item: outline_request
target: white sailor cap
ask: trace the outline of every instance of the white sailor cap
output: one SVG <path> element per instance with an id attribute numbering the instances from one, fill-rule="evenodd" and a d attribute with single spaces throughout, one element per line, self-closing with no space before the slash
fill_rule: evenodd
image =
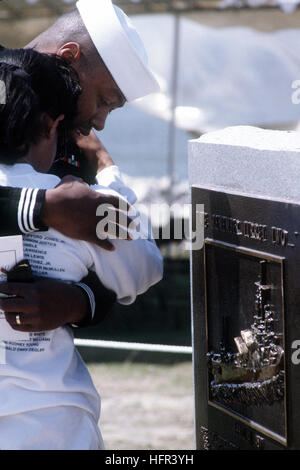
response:
<path id="1" fill-rule="evenodd" d="M 112 4 L 111 0 L 79 0 L 76 5 L 91 38 L 103 61 L 128 102 L 160 90 L 159 84 L 148 66 L 148 61 L 146 52 L 142 41 L 131 21 L 120 8 Z"/>

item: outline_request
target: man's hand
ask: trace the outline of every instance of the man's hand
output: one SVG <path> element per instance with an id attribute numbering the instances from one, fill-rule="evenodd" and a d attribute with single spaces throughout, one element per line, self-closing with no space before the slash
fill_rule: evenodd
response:
<path id="1" fill-rule="evenodd" d="M 114 163 L 108 152 L 102 143 L 93 130 L 92 130 L 88 137 L 81 134 L 75 133 L 74 138 L 77 146 L 81 149 L 83 153 L 85 158 L 88 162 L 95 175 L 103 169 L 108 167 L 114 165 Z"/>
<path id="2" fill-rule="evenodd" d="M 114 247 L 108 239 L 103 240 L 98 238 L 96 232 L 97 223 L 106 216 L 96 216 L 97 209 L 100 205 L 113 206 L 114 210 L 112 216 L 112 220 L 116 222 L 116 234 L 120 233 L 124 239 L 124 230 L 129 241 L 128 228 L 132 220 L 124 216 L 124 212 L 118 211 L 119 207 L 124 207 L 124 201 L 120 201 L 117 197 L 108 195 L 103 195 L 94 191 L 82 182 L 66 177 L 58 187 L 51 190 L 47 190 L 44 203 L 41 212 L 41 219 L 46 226 L 51 227 L 67 236 L 71 238 L 78 239 L 93 243 L 109 251 L 113 251 Z"/>
<path id="3" fill-rule="evenodd" d="M 19 283 L 0 283 L 0 293 L 17 296 L 17 298 L 0 298 L 0 309 L 4 310 L 7 321 L 13 329 L 26 332 L 35 332 L 51 330 L 55 329 L 69 323 L 79 323 L 84 319 L 88 311 L 89 307 L 87 298 L 81 288 L 73 285 L 53 280 L 38 278 L 40 279 L 31 284 Z M 21 325 L 16 324 L 16 315 L 20 316 Z"/>

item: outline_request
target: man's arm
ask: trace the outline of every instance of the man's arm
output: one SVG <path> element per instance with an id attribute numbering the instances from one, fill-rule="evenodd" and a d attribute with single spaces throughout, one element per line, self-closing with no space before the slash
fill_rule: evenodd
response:
<path id="1" fill-rule="evenodd" d="M 115 302 L 115 294 L 102 286 L 97 278 L 94 274 L 88 274 L 90 275 L 82 280 L 83 284 L 67 284 L 63 282 L 47 279 L 37 279 L 32 284 L 16 283 L 0 283 L 0 292 L 9 295 L 16 295 L 18 298 L 0 298 L 0 309 L 5 311 L 7 321 L 14 329 L 19 331 L 34 332 L 51 330 L 62 326 L 66 324 L 70 324 L 81 327 L 98 324 L 111 309 Z M 16 325 L 16 314 L 20 315 L 21 325 Z M 96 292 L 95 299 L 91 299 L 92 292 Z M 97 310 L 93 309 L 92 304 L 97 304 Z"/>
<path id="2" fill-rule="evenodd" d="M 81 322 L 77 322 L 74 326 L 82 327 L 98 325 L 111 311 L 113 307 L 116 302 L 116 294 L 112 291 L 104 287 L 95 272 L 90 271 L 87 277 L 83 278 L 81 282 L 76 284 L 76 285 L 81 287 L 85 292 L 88 296 L 89 303 L 90 307 L 90 312 L 86 314 Z"/>
<path id="3" fill-rule="evenodd" d="M 121 240 L 115 240 L 114 242 L 116 249 L 113 253 L 108 253 L 93 244 L 87 245 L 94 263 L 94 268 L 99 278 L 108 289 L 114 289 L 117 295 L 118 302 L 125 304 L 129 304 L 134 302 L 137 295 L 143 294 L 152 286 L 161 280 L 163 275 L 163 261 L 162 256 L 152 236 L 150 222 L 145 214 L 140 214 L 136 213 L 137 218 L 134 223 L 138 223 L 135 230 L 132 230 L 132 241 L 127 243 Z M 134 192 L 124 184 L 117 166 L 112 166 L 98 173 L 97 178 L 98 185 L 92 186 L 96 190 L 103 190 L 103 185 L 107 188 L 106 190 L 121 196 L 131 205 L 133 212 L 136 200 L 136 196 Z"/>
<path id="4" fill-rule="evenodd" d="M 21 331 L 35 332 L 55 329 L 67 323 L 80 323 L 85 317 L 86 313 L 90 308 L 87 297 L 84 293 L 81 288 L 73 284 L 67 284 L 53 280 L 38 278 L 32 284 L 22 283 L 0 283 L 0 292 L 9 295 L 13 295 L 18 297 L 6 298 L 0 298 L 0 307 L 5 313 L 7 320 L 14 329 Z M 21 321 L 21 325 L 16 325 L 16 314 L 19 314 Z"/>
<path id="5" fill-rule="evenodd" d="M 62 183 L 56 188 L 49 190 L 42 190 L 27 188 L 20 188 L 0 187 L 0 236 L 26 234 L 35 231 L 44 231 L 51 227 L 72 238 L 88 241 L 96 244 L 102 248 L 110 251 L 114 249 L 113 245 L 107 240 L 99 240 L 96 234 L 96 226 L 100 219 L 96 215 L 97 208 L 102 204 L 113 206 L 116 210 L 116 221 L 119 222 L 118 212 L 119 204 L 119 198 L 112 196 L 108 196 L 97 193 L 84 184 L 78 181 L 68 181 Z"/>
<path id="6" fill-rule="evenodd" d="M 12 299 L 0 301 L 0 308 L 7 312 L 8 320 L 13 328 L 20 329 L 15 323 L 15 312 L 28 316 L 30 330 L 26 330 L 26 324 L 21 326 L 24 331 L 43 331 L 59 327 L 68 323 L 80 327 L 98 324 L 110 311 L 115 301 L 115 294 L 104 288 L 94 273 L 90 273 L 79 285 L 70 285 L 60 282 L 45 279 L 25 288 L 17 283 L 13 285 L 1 283 L 0 292 L 18 295 L 21 288 L 24 296 L 16 301 Z M 114 247 L 107 240 L 99 241 L 96 237 L 96 210 L 100 201 L 92 197 L 95 193 L 87 187 L 77 182 L 71 182 L 63 185 L 53 190 L 48 191 L 48 207 L 45 200 L 46 190 L 29 190 L 25 188 L 18 188 L 0 187 L 0 236 L 23 235 L 37 230 L 42 231 L 47 230 L 47 225 L 54 225 L 59 230 L 63 231 L 65 227 L 60 227 L 66 220 L 63 209 L 67 205 L 70 209 L 70 217 L 68 230 L 70 234 L 85 239 L 94 239 L 102 248 L 110 250 Z M 75 192 L 84 199 L 80 203 L 80 207 L 72 199 L 72 195 Z M 45 219 L 46 223 L 42 222 L 41 211 L 44 204 Z M 53 218 L 58 211 L 60 215 L 57 221 Z M 47 219 L 47 210 L 52 216 Z M 71 185 L 72 192 L 68 194 Z M 64 198 L 68 199 L 64 204 Z"/>
<path id="7" fill-rule="evenodd" d="M 0 235 L 12 235 L 28 233 L 35 230 L 45 230 L 50 226 L 71 237 L 90 241 L 107 250 L 113 250 L 113 245 L 107 240 L 99 240 L 96 236 L 96 225 L 100 219 L 96 217 L 96 210 L 101 203 L 111 204 L 118 208 L 119 201 L 116 197 L 99 195 L 81 183 L 71 180 L 52 190 L 32 190 L 0 187 L 0 215 L 3 222 L 0 231 Z M 26 290 L 18 284 L 11 285 L 1 284 L 0 292 L 18 295 L 21 289 L 23 294 L 22 299 L 11 299 L 0 302 L 0 308 L 7 311 L 8 318 L 13 328 L 18 329 L 13 312 L 19 307 L 18 313 L 28 316 L 27 322 L 31 331 L 46 330 L 69 323 L 75 326 L 86 326 L 98 324 L 110 311 L 116 300 L 116 295 L 104 287 L 95 274 L 91 272 L 81 283 L 72 285 L 46 279 L 37 283 Z M 113 164 L 108 153 L 94 133 L 88 138 L 81 138 L 79 144 L 95 173 Z M 33 224 L 29 230 L 25 230 L 25 226 L 30 220 Z M 51 296 L 55 293 L 56 301 L 54 305 Z M 21 325 L 24 330 L 27 326 Z"/>
<path id="8" fill-rule="evenodd" d="M 15 304 L 13 300 L 0 302 L 0 308 L 7 309 L 8 314 L 16 311 L 16 305 L 23 309 L 16 312 L 29 316 L 31 331 L 48 330 L 68 323 L 78 326 L 96 325 L 107 315 L 115 302 L 115 294 L 104 288 L 93 272 L 78 285 L 69 285 L 59 282 L 47 280 L 40 281 L 23 292 L 23 287 L 18 285 L 1 284 L 0 292 L 8 292 L 13 295 L 18 295 L 20 287 L 24 295 L 20 306 L 20 300 Z M 42 207 L 45 202 L 45 190 L 31 190 L 19 188 L 0 187 L 0 236 L 21 235 L 37 230 L 41 231 L 47 229 L 40 216 Z M 88 216 L 84 205 L 90 205 L 90 192 L 94 197 L 94 192 L 82 184 L 76 182 L 75 188 L 72 182 L 72 192 L 78 190 L 85 199 L 81 206 L 86 220 Z M 53 190 L 55 199 L 54 204 L 57 209 L 58 201 L 62 199 L 70 186 L 69 182 L 62 187 Z M 87 230 L 94 230 L 96 238 L 96 219 L 95 215 L 98 202 L 94 198 L 91 202 L 94 208 L 88 212 L 94 212 L 93 225 Z M 82 225 L 73 229 L 79 235 L 85 231 Z M 14 324 L 16 315 L 9 315 L 12 326 L 17 328 Z M 70 229 L 72 232 L 72 221 L 76 226 L 76 213 L 74 219 L 71 215 Z M 107 246 L 103 246 L 103 241 L 99 244 L 104 248 L 111 249 L 110 244 L 107 240 Z M 72 206 L 71 195 L 68 195 L 68 202 Z M 21 326 L 25 330 L 26 326 Z M 50 202 L 50 211 L 52 206 Z"/>
<path id="9" fill-rule="evenodd" d="M 45 191 L 41 190 L 26 188 L 20 188 L 0 187 L 0 236 L 6 236 L 24 234 L 38 230 L 43 231 L 47 229 L 40 217 L 41 209 L 45 199 Z"/>

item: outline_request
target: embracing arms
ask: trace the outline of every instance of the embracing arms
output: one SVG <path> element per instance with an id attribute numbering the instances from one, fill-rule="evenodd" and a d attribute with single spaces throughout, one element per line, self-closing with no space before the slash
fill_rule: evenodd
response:
<path id="1" fill-rule="evenodd" d="M 2 230 L 3 235 L 14 234 L 23 232 L 19 224 L 21 214 L 28 211 L 35 228 L 44 229 L 49 225 L 70 237 L 88 240 L 92 253 L 96 260 L 100 257 L 103 263 L 93 263 L 97 274 L 102 280 L 106 290 L 95 274 L 92 273 L 78 285 L 67 285 L 51 280 L 39 280 L 31 286 L 10 285 L 4 284 L 0 285 L 0 292 L 13 294 L 22 298 L 0 300 L 0 308 L 7 312 L 9 321 L 15 322 L 15 315 L 8 315 L 14 312 L 26 313 L 28 331 L 40 331 L 54 328 L 67 323 L 76 323 L 80 325 L 97 324 L 111 308 L 117 296 L 121 303 L 132 303 L 135 298 L 161 279 L 162 273 L 162 259 L 159 251 L 151 237 L 127 242 L 116 240 L 115 245 L 121 244 L 122 257 L 114 253 L 112 244 L 107 240 L 98 240 L 96 233 L 96 226 L 100 219 L 96 215 L 97 208 L 103 203 L 118 207 L 120 194 L 131 204 L 135 202 L 135 194 L 123 184 L 118 174 L 117 167 L 112 167 L 113 163 L 99 140 L 99 146 L 93 137 L 93 145 L 90 151 L 90 158 L 99 151 L 104 159 L 95 158 L 98 165 L 97 171 L 104 170 L 99 173 L 98 183 L 110 188 L 114 191 L 94 191 L 78 181 L 69 181 L 52 190 L 36 193 L 36 212 L 31 199 L 22 198 L 22 190 L 0 188 L 0 211 L 6 210 L 11 218 L 13 210 L 5 209 L 5 205 L 11 205 L 9 192 L 14 191 L 13 207 L 16 221 L 10 221 L 10 226 Z M 57 300 L 54 304 L 51 294 L 55 292 Z M 117 282 L 110 282 L 116 274 Z M 10 323 L 16 329 L 21 329 L 16 324 Z M 25 214 L 23 221 L 27 219 Z"/>
<path id="2" fill-rule="evenodd" d="M 107 240 L 99 240 L 96 235 L 96 225 L 100 218 L 96 216 L 96 211 L 99 205 L 103 202 L 118 206 L 118 198 L 104 196 L 96 193 L 80 182 L 67 180 L 58 187 L 50 190 L 32 190 L 17 188 L 0 187 L 0 236 L 16 235 L 29 233 L 33 231 L 44 231 L 50 226 L 70 237 L 82 239 L 96 243 L 103 249 L 112 250 L 114 246 Z M 36 331 L 48 330 L 69 323 L 81 326 L 96 325 L 109 313 L 115 302 L 116 294 L 104 288 L 95 273 L 91 272 L 78 284 L 68 285 L 57 281 L 45 279 L 25 287 L 19 284 L 13 284 L 1 283 L 0 292 L 13 294 L 23 297 L 19 299 L 0 300 L 0 308 L 9 313 L 18 311 L 27 315 L 31 330 Z M 93 134 L 93 146 L 85 139 L 82 146 L 88 146 L 87 150 L 89 158 L 94 158 L 91 152 L 98 153 L 97 162 L 97 171 L 113 163 L 99 141 Z M 56 295 L 56 300 L 54 305 L 51 295 L 54 291 Z M 11 325 L 17 329 L 17 325 Z"/>
<path id="3" fill-rule="evenodd" d="M 114 240 L 115 251 L 109 253 L 93 244 L 87 244 L 91 259 L 92 266 L 99 278 L 106 288 L 113 290 L 116 294 L 118 302 L 124 304 L 130 304 L 134 302 L 137 295 L 143 294 L 153 285 L 160 281 L 163 275 L 163 259 L 161 253 L 152 237 L 151 228 L 148 218 L 145 214 L 140 214 L 134 205 L 136 202 L 136 197 L 134 192 L 124 184 L 117 166 L 111 166 L 98 173 L 97 178 L 98 185 L 93 186 L 95 191 L 106 192 L 123 198 L 131 207 L 131 213 L 134 218 L 135 229 L 133 228 L 130 233 L 133 241 L 120 240 L 118 239 Z"/>

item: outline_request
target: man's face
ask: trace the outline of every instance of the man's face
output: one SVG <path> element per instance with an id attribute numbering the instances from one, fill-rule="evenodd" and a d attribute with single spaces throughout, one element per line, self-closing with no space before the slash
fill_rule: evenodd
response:
<path id="1" fill-rule="evenodd" d="M 108 71 L 104 64 L 98 64 L 91 70 L 82 70 L 81 68 L 77 71 L 79 75 L 81 85 L 83 90 L 78 103 L 78 115 L 75 121 L 74 127 L 84 135 L 88 135 L 93 127 L 100 132 L 104 128 L 107 116 L 111 111 L 125 105 L 126 99 Z"/>

